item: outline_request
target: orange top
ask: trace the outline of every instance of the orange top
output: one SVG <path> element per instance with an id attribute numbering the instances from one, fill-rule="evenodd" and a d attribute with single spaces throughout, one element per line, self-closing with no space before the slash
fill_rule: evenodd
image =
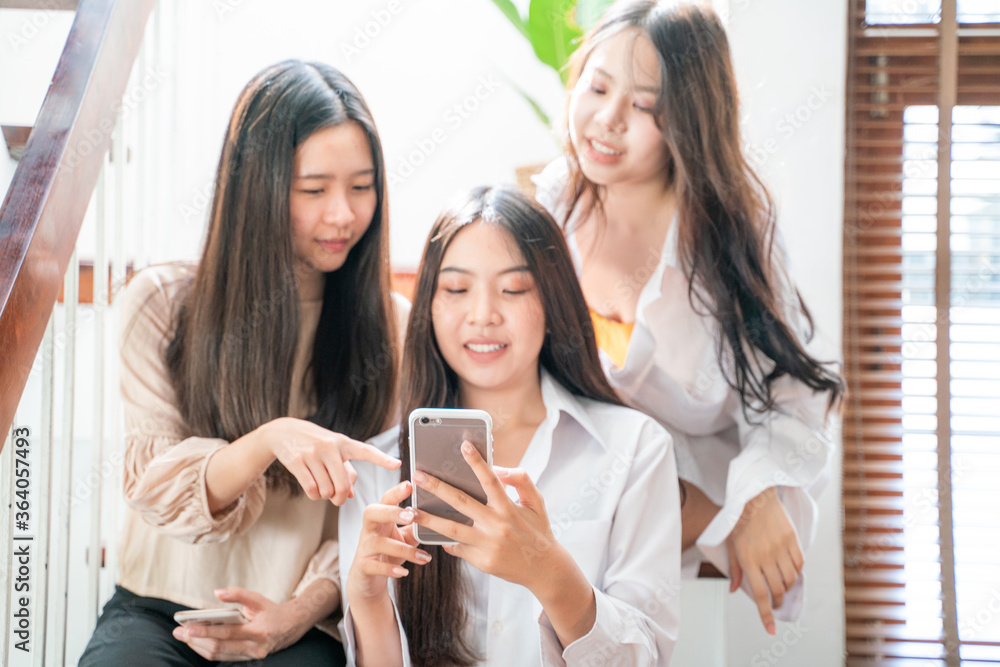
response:
<path id="1" fill-rule="evenodd" d="M 606 353 L 619 368 L 624 366 L 625 361 L 634 323 L 623 323 L 608 319 L 591 309 L 590 313 L 594 328 L 597 346 Z"/>

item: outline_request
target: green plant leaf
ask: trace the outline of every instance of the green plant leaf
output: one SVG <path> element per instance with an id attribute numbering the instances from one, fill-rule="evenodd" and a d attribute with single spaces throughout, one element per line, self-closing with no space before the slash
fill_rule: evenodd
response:
<path id="1" fill-rule="evenodd" d="M 534 51 L 539 60 L 556 70 L 565 85 L 568 75 L 566 65 L 570 57 L 577 47 L 583 32 L 575 18 L 576 0 L 532 0 L 530 4 L 527 28 Z"/>
<path id="2" fill-rule="evenodd" d="M 584 32 L 590 30 L 598 21 L 605 12 L 616 0 L 578 0 L 576 4 L 576 22 Z"/>
<path id="3" fill-rule="evenodd" d="M 514 87 L 524 100 L 526 100 L 532 108 L 537 116 L 543 123 L 551 128 L 552 127 L 551 120 L 539 103 L 530 95 L 514 83 Z"/>
<path id="4" fill-rule="evenodd" d="M 517 9 L 513 4 L 511 0 L 492 0 L 493 3 L 522 34 L 530 40 L 529 32 L 524 20 L 519 13 Z"/>
<path id="5" fill-rule="evenodd" d="M 530 106 L 540 121 L 552 130 L 552 123 L 550 118 L 541 105 L 527 92 L 521 87 L 511 78 L 505 74 L 501 72 L 500 77 L 523 98 Z"/>

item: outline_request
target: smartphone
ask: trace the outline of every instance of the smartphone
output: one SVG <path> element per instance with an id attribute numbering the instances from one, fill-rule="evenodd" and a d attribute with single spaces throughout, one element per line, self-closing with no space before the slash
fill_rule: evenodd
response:
<path id="1" fill-rule="evenodd" d="M 178 624 L 183 625 L 193 624 L 202 625 L 242 624 L 249 622 L 241 609 L 231 608 L 217 608 L 213 609 L 182 611 L 174 614 L 174 619 Z"/>
<path id="2" fill-rule="evenodd" d="M 409 437 L 411 480 L 417 469 L 435 477 L 485 504 L 488 500 L 485 491 L 461 451 L 462 441 L 467 440 L 473 444 L 487 464 L 493 466 L 492 419 L 484 410 L 419 408 L 409 414 Z M 440 499 L 413 484 L 412 506 L 421 511 L 471 526 L 473 521 Z M 419 525 L 414 525 L 414 535 L 418 542 L 432 545 L 455 544 L 453 540 Z"/>

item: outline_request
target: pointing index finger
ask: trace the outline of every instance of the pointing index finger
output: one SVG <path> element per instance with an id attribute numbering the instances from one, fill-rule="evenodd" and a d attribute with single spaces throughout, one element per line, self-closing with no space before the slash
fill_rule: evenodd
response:
<path id="1" fill-rule="evenodd" d="M 753 573 L 744 572 L 748 577 L 753 599 L 757 606 L 759 614 L 767 632 L 773 636 L 776 634 L 776 631 L 772 612 L 769 588 L 762 572 L 758 571 L 751 572 Z"/>
<path id="2" fill-rule="evenodd" d="M 369 444 L 356 441 L 351 441 L 344 451 L 344 460 L 358 460 L 367 461 L 384 468 L 391 470 L 399 468 L 401 464 L 401 461 L 384 453 L 377 448 Z"/>

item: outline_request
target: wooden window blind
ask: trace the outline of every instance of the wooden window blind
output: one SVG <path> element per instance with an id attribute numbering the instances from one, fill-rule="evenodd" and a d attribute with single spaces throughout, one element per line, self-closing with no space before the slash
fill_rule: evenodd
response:
<path id="1" fill-rule="evenodd" d="M 844 249 L 844 354 L 848 393 L 843 421 L 843 526 L 847 665 L 1000 665 L 1000 21 L 1000 0 L 849 0 Z"/>

